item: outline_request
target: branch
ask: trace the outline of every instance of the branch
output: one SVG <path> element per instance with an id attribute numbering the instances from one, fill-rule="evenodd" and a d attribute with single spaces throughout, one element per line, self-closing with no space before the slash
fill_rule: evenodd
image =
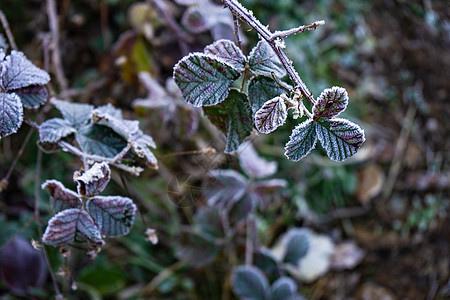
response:
<path id="1" fill-rule="evenodd" d="M 276 54 L 295 86 L 295 90 L 299 90 L 304 97 L 314 106 L 315 101 L 312 95 L 294 68 L 291 60 L 289 59 L 284 51 L 284 42 L 281 38 L 286 36 L 307 30 L 315 29 L 318 26 L 324 24 L 324 21 L 318 21 L 306 26 L 302 26 L 286 31 L 279 31 L 272 33 L 267 26 L 262 25 L 259 20 L 256 19 L 252 12 L 249 11 L 236 0 L 224 0 L 224 5 L 229 8 L 231 12 L 239 18 L 244 20 L 250 26 L 265 40 L 267 41 Z"/>
<path id="2" fill-rule="evenodd" d="M 15 50 L 17 50 L 18 49 L 16 44 L 14 40 L 14 38 L 10 29 L 9 24 L 2 10 L 0 10 L 0 20 L 7 36 L 12 49 Z"/>

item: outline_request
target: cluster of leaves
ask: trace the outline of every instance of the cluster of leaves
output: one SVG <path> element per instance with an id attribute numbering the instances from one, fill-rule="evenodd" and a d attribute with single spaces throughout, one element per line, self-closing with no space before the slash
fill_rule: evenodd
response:
<path id="1" fill-rule="evenodd" d="M 212 261 L 224 246 L 234 244 L 227 242 L 239 235 L 240 225 L 246 221 L 257 208 L 263 210 L 278 199 L 278 192 L 288 184 L 284 179 L 262 179 L 274 174 L 277 169 L 277 164 L 259 157 L 250 143 L 244 143 L 239 150 L 239 158 L 241 167 L 250 178 L 248 179 L 235 170 L 213 170 L 208 173 L 203 183 L 202 189 L 207 205 L 198 210 L 194 218 L 194 232 L 189 232 L 184 243 L 180 245 L 177 250 L 178 257 L 192 264 L 199 266 Z"/>
<path id="2" fill-rule="evenodd" d="M 56 246 L 64 246 L 76 243 L 87 244 L 88 249 L 96 250 L 104 244 L 103 237 L 114 237 L 124 235 L 128 233 L 133 224 L 136 208 L 132 200 L 126 197 L 116 196 L 98 196 L 104 190 L 110 179 L 110 169 L 107 163 L 96 163 L 88 170 L 80 175 L 77 171 L 74 175 L 74 179 L 77 183 L 77 192 L 68 189 L 60 182 L 56 180 L 48 180 L 42 184 L 42 188 L 47 190 L 50 194 L 51 209 L 56 214 L 49 221 L 42 239 L 45 244 Z"/>
<path id="3" fill-rule="evenodd" d="M 97 156 L 101 158 L 113 158 L 119 156 L 123 157 L 130 148 L 134 157 L 144 161 L 150 167 L 157 168 L 157 159 L 149 149 L 149 147 L 155 148 L 156 146 L 153 140 L 150 136 L 143 133 L 139 128 L 139 122 L 135 120 L 124 120 L 122 116 L 121 110 L 115 108 L 110 104 L 99 107 L 95 109 L 92 105 L 87 104 L 71 103 L 62 100 L 52 99 L 51 102 L 61 113 L 64 118 L 56 118 L 48 119 L 39 126 L 39 130 L 40 144 L 44 150 L 54 149 L 60 141 L 64 139 L 73 140 L 73 136 L 84 154 Z"/>
<path id="4" fill-rule="evenodd" d="M 14 50 L 8 55 L 4 54 L 6 49 L 0 47 L 0 138 L 16 133 L 23 121 L 23 108 L 31 109 L 35 109 L 47 101 L 48 94 L 45 85 L 50 81 L 50 77 L 48 73 L 38 68 L 29 60 L 25 56 L 22 52 Z"/>
<path id="5" fill-rule="evenodd" d="M 204 48 L 204 53 L 193 53 L 183 58 L 174 68 L 174 78 L 182 93 L 185 101 L 199 107 L 203 107 L 205 114 L 211 121 L 215 125 L 226 134 L 226 144 L 225 153 L 236 151 L 245 138 L 251 134 L 253 127 L 264 133 L 269 133 L 285 123 L 288 115 L 288 110 L 292 109 L 294 118 L 302 117 L 305 108 L 297 91 L 279 79 L 285 76 L 286 72 L 272 48 L 267 42 L 261 41 L 253 48 L 248 57 L 244 56 L 241 50 L 232 42 L 228 40 L 220 40 Z M 315 146 L 318 138 L 326 150 L 329 157 L 334 160 L 344 160 L 355 154 L 365 140 L 363 130 L 357 125 L 345 119 L 334 118 L 346 108 L 348 101 L 348 95 L 344 88 L 334 87 L 324 90 L 314 103 L 313 114 L 308 114 L 309 118 L 294 129 L 285 149 L 285 154 L 289 160 L 297 161 L 309 154 Z M 247 81 L 247 93 L 231 88 L 232 84 L 241 76 Z M 290 92 L 290 98 L 284 94 L 286 90 Z"/>

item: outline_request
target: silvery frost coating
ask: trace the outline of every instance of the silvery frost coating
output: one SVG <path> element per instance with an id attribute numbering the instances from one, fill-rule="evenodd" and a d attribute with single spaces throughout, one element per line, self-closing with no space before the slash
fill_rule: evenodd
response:
<path id="1" fill-rule="evenodd" d="M 267 134 L 274 131 L 285 123 L 287 116 L 287 109 L 283 98 L 278 96 L 264 103 L 264 105 L 256 112 L 255 117 L 255 127 L 259 132 Z"/>
<path id="2" fill-rule="evenodd" d="M 21 51 L 12 50 L 9 55 L 5 55 L 4 48 L 0 48 L 0 138 L 15 133 L 21 126 L 23 119 L 23 107 L 32 109 L 37 108 L 47 100 L 47 91 L 43 85 L 47 84 L 50 79 L 48 73 L 32 64 Z"/>
<path id="3" fill-rule="evenodd" d="M 95 163 L 92 167 L 82 174 L 75 173 L 74 178 L 78 183 L 77 192 L 65 188 L 63 184 L 55 180 L 48 180 L 41 186 L 50 193 L 50 201 L 52 210 L 57 214 L 50 219 L 43 236 L 43 242 L 49 245 L 58 246 L 63 246 L 74 243 L 85 243 L 91 248 L 96 248 L 100 247 L 104 244 L 103 237 L 113 237 L 127 234 L 133 225 L 136 208 L 132 200 L 126 197 L 118 196 L 98 196 L 98 193 L 103 191 L 110 179 L 110 170 L 108 164 L 104 163 Z M 86 204 L 84 207 L 82 199 L 86 199 Z"/>

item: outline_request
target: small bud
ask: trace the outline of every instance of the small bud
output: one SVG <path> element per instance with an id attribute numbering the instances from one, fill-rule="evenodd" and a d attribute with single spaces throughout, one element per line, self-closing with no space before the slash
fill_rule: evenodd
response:
<path id="1" fill-rule="evenodd" d="M 40 251 L 42 248 L 42 244 L 39 242 L 33 239 L 31 239 L 31 244 L 32 246 L 35 250 Z"/>
<path id="2" fill-rule="evenodd" d="M 158 238 L 156 232 L 156 230 L 149 228 L 148 227 L 145 233 L 147 236 L 146 240 L 151 242 L 154 246 L 155 245 L 158 243 Z"/>

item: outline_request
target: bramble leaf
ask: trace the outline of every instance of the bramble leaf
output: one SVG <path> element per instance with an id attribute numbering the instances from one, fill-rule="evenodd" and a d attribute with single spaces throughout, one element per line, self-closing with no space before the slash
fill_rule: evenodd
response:
<path id="1" fill-rule="evenodd" d="M 238 150 L 239 163 L 244 172 L 251 177 L 256 178 L 262 178 L 270 176 L 274 174 L 277 170 L 278 164 L 274 161 L 268 161 L 258 155 L 252 144 L 249 142 L 243 142 Z"/>
<path id="2" fill-rule="evenodd" d="M 309 232 L 299 229 L 290 229 L 283 238 L 286 243 L 286 247 L 283 262 L 290 263 L 294 265 L 297 265 L 299 261 L 307 254 L 309 247 Z"/>
<path id="3" fill-rule="evenodd" d="M 287 116 L 287 109 L 283 99 L 278 96 L 266 102 L 256 113 L 254 118 L 255 120 L 255 127 L 259 132 L 267 134 L 274 131 L 285 123 Z"/>
<path id="4" fill-rule="evenodd" d="M 25 108 L 33 109 L 37 108 L 41 105 L 46 102 L 48 95 L 47 89 L 43 86 L 35 85 L 31 86 L 30 86 L 12 91 L 20 97 L 23 105 Z"/>
<path id="5" fill-rule="evenodd" d="M 317 140 L 316 133 L 316 123 L 311 120 L 308 120 L 298 125 L 294 130 L 293 130 L 289 141 L 285 146 L 285 154 L 289 160 L 298 161 L 307 155 L 315 148 Z"/>
<path id="6" fill-rule="evenodd" d="M 48 143 L 56 143 L 61 139 L 71 134 L 76 132 L 76 129 L 72 127 L 68 121 L 60 118 L 52 118 L 42 123 L 39 127 L 39 137 L 41 142 Z"/>
<path id="7" fill-rule="evenodd" d="M 209 206 L 213 206 L 221 208 L 229 207 L 243 196 L 246 190 L 247 180 L 239 173 L 233 170 L 211 170 L 207 175 L 203 185 L 203 193 Z"/>
<path id="8" fill-rule="evenodd" d="M 252 266 L 237 266 L 233 271 L 231 277 L 231 283 L 233 291 L 237 295 L 242 299 L 247 300 L 264 300 L 266 291 L 269 285 L 268 281 L 264 274 L 257 268 Z"/>
<path id="9" fill-rule="evenodd" d="M 341 119 L 337 118 L 329 120 L 321 117 L 317 122 L 316 120 L 317 136 L 322 145 L 326 150 L 328 156 L 333 160 L 338 161 L 342 161 L 347 159 L 356 153 L 365 140 L 364 131 L 357 125 L 345 119 Z"/>
<path id="10" fill-rule="evenodd" d="M 0 93 L 0 138 L 7 136 L 16 132 L 20 127 L 22 123 L 23 119 L 23 107 L 20 98 L 16 94 L 12 93 Z"/>
<path id="11" fill-rule="evenodd" d="M 80 146 L 82 151 L 86 153 L 111 158 L 117 155 L 122 150 L 127 146 L 127 142 L 115 132 L 111 129 L 105 126 L 93 124 L 95 125 L 91 125 L 85 126 L 78 130 L 75 136 L 77 141 Z"/>
<path id="12" fill-rule="evenodd" d="M 195 227 L 198 231 L 208 235 L 213 238 L 217 238 L 224 237 L 225 233 L 221 221 L 219 209 L 216 207 L 206 206 L 202 206 L 196 213 L 194 217 Z"/>
<path id="13" fill-rule="evenodd" d="M 174 79 L 181 91 L 185 101 L 197 107 L 204 106 L 212 106 L 224 101 L 228 94 L 230 85 L 239 77 L 240 73 L 231 66 L 226 63 L 216 59 L 213 56 L 200 53 L 195 53 L 185 57 L 174 66 Z"/>
<path id="14" fill-rule="evenodd" d="M 99 231 L 93 220 L 88 213 L 77 208 L 72 208 L 61 211 L 50 219 L 47 227 L 42 238 L 43 242 L 48 245 L 59 246 L 63 246 L 75 242 L 84 242 L 86 241 L 91 244 L 103 245 L 104 244 Z"/>
<path id="15" fill-rule="evenodd" d="M 80 209 L 82 205 L 81 199 L 80 199 L 78 194 L 71 190 L 64 187 L 62 183 L 56 180 L 47 180 L 42 184 L 41 188 L 47 190 L 50 194 L 50 203 L 52 211 L 55 213 L 71 208 L 76 208 Z"/>
<path id="16" fill-rule="evenodd" d="M 286 76 L 286 71 L 282 65 L 279 59 L 269 44 L 265 41 L 260 40 L 252 50 L 249 55 L 248 61 L 251 71 L 255 74 L 264 76 L 271 77 L 272 71 L 279 78 Z"/>
<path id="17" fill-rule="evenodd" d="M 321 93 L 316 102 L 312 110 L 313 114 L 313 118 L 316 119 L 323 117 L 324 118 L 330 119 L 338 115 L 347 108 L 348 100 L 348 96 L 347 92 L 344 88 L 335 86 L 330 89 L 326 89 Z"/>
<path id="18" fill-rule="evenodd" d="M 217 248 L 214 241 L 202 234 L 197 233 L 193 232 L 186 232 L 180 237 L 180 242 L 177 247 L 175 254 L 179 259 L 188 263 L 191 265 L 198 267 L 202 266 L 213 261 L 217 254 Z"/>
<path id="19" fill-rule="evenodd" d="M 204 107 L 203 110 L 213 124 L 226 134 L 226 146 L 224 152 L 229 153 L 236 151 L 247 136 L 251 134 L 253 127 L 250 109 L 248 106 L 248 101 L 245 94 L 243 94 L 234 89 L 231 89 L 227 99 L 223 102 L 213 107 Z"/>
<path id="20" fill-rule="evenodd" d="M 246 59 L 242 52 L 236 45 L 236 44 L 229 40 L 223 39 L 217 41 L 212 44 L 205 47 L 204 52 L 206 54 L 210 54 L 215 56 L 221 59 L 227 63 L 240 72 L 244 71 L 245 67 Z"/>
<path id="21" fill-rule="evenodd" d="M 131 199 L 119 196 L 96 196 L 89 199 L 86 204 L 86 208 L 101 232 L 102 236 L 113 237 L 127 234 L 133 225 L 136 209 L 136 207 Z"/>
<path id="22" fill-rule="evenodd" d="M 25 56 L 21 51 L 12 50 L 10 55 L 6 56 L 4 60 L 0 62 L 0 68 L 2 72 L 0 80 L 0 87 L 4 90 L 14 90 L 34 85 L 45 85 L 50 81 L 50 77 L 47 72 L 37 67 L 29 60 Z"/>
<path id="23" fill-rule="evenodd" d="M 274 282 L 267 292 L 267 300 L 287 300 L 291 297 L 295 295 L 296 295 L 297 289 L 297 284 L 291 278 L 287 277 L 281 277 Z"/>
<path id="24" fill-rule="evenodd" d="M 250 79 L 248 86 L 248 96 L 252 111 L 252 116 L 269 100 L 281 95 L 284 92 L 286 92 L 286 90 L 279 86 L 272 78 L 261 76 L 257 76 Z M 293 88 L 292 87 L 286 84 L 289 88 Z"/>
<path id="25" fill-rule="evenodd" d="M 252 199 L 254 199 L 258 206 L 262 209 L 267 209 L 268 206 L 279 198 L 279 193 L 281 189 L 287 186 L 287 181 L 283 179 L 271 179 L 269 180 L 259 181 L 251 184 L 251 195 Z"/>
<path id="26" fill-rule="evenodd" d="M 236 223 L 241 221 L 247 218 L 254 209 L 254 205 L 252 197 L 244 192 L 244 195 L 238 200 L 234 204 L 231 208 L 229 212 L 229 219 L 230 223 Z"/>
<path id="27" fill-rule="evenodd" d="M 91 196 L 96 195 L 102 192 L 108 183 L 110 179 L 110 174 L 111 172 L 108 164 L 104 162 L 100 163 L 96 163 L 88 170 L 82 175 L 77 177 L 76 180 L 78 184 L 77 189 L 79 194 L 83 196 Z"/>
<path id="28" fill-rule="evenodd" d="M 65 101 L 52 98 L 51 103 L 60 111 L 63 116 L 63 118 L 69 122 L 71 126 L 78 130 L 83 126 L 87 124 L 91 116 L 92 111 L 94 108 L 92 105 L 76 103 L 72 103 Z"/>

